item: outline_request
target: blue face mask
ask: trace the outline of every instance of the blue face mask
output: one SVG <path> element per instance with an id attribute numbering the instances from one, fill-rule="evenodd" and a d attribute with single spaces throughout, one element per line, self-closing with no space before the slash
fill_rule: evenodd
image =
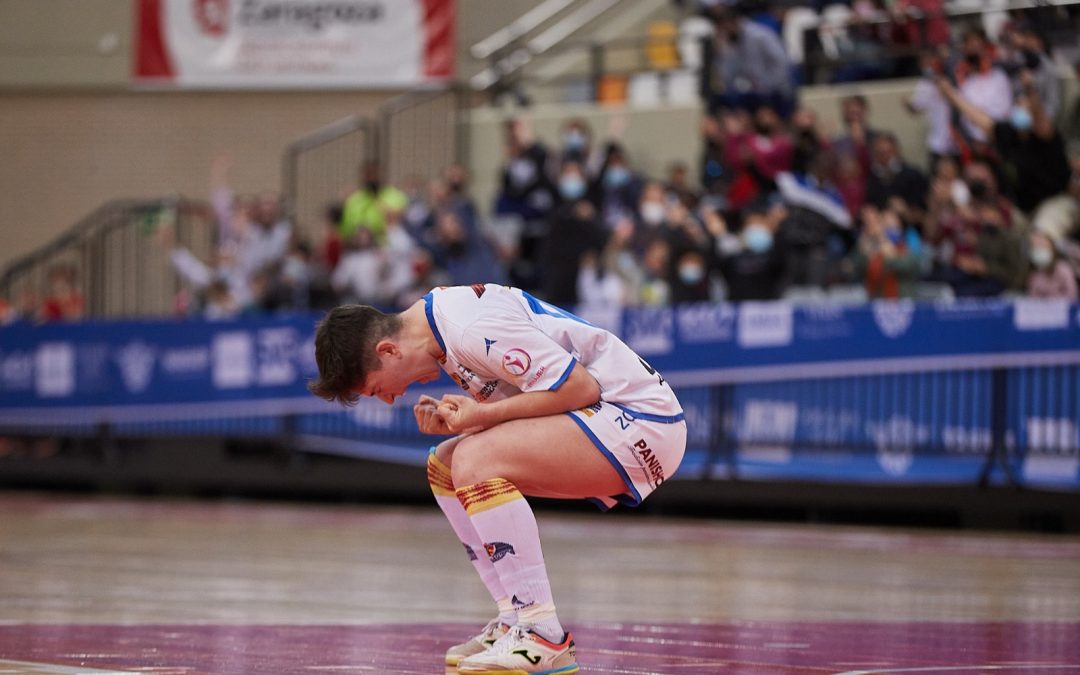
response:
<path id="1" fill-rule="evenodd" d="M 584 181 L 581 177 L 574 175 L 569 175 L 561 178 L 559 182 L 559 190 L 561 195 L 568 200 L 575 200 L 579 199 L 585 194 L 586 186 Z"/>
<path id="2" fill-rule="evenodd" d="M 584 135 L 578 131 L 572 130 L 563 135 L 563 145 L 565 150 L 569 152 L 579 152 L 585 149 L 586 143 L 586 139 Z"/>
<path id="3" fill-rule="evenodd" d="M 630 172 L 625 168 L 621 166 L 613 166 L 608 168 L 604 176 L 604 182 L 606 187 L 613 188 L 618 188 L 627 184 L 630 179 Z"/>
<path id="4" fill-rule="evenodd" d="M 752 225 L 745 230 L 744 235 L 744 241 L 747 248 L 754 253 L 763 253 L 771 249 L 773 242 L 772 234 L 767 228 L 760 225 Z"/>
<path id="5" fill-rule="evenodd" d="M 1026 131 L 1030 130 L 1033 124 L 1033 120 L 1030 112 L 1026 108 L 1018 107 L 1012 110 L 1010 114 L 1010 122 L 1015 129 L 1019 131 Z"/>

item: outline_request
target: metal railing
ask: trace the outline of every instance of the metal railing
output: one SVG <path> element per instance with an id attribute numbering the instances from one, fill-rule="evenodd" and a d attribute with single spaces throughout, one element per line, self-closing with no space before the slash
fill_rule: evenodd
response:
<path id="1" fill-rule="evenodd" d="M 172 272 L 167 250 L 157 242 L 157 228 L 168 227 L 174 229 L 176 242 L 186 247 L 200 259 L 211 261 L 215 252 L 217 231 L 211 209 L 206 203 L 177 198 L 153 200 L 113 200 L 97 209 L 51 243 L 7 266 L 0 277 L 0 294 L 16 305 L 39 305 L 49 293 L 50 275 L 61 269 L 70 270 L 75 285 L 83 295 L 85 316 L 91 318 L 118 318 L 172 314 L 180 280 Z"/>
<path id="2" fill-rule="evenodd" d="M 283 192 L 287 211 L 296 231 L 311 238 L 320 238 L 319 225 L 324 221 L 327 204 L 339 203 L 359 184 L 361 168 L 364 162 L 378 157 L 378 129 L 370 118 L 360 115 L 354 115 L 340 120 L 313 132 L 291 143 L 285 151 L 283 162 Z"/>

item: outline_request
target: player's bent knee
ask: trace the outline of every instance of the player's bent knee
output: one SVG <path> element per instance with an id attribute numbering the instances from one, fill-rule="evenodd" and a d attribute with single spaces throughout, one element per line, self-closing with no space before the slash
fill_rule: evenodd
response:
<path id="1" fill-rule="evenodd" d="M 475 437 L 469 437 L 461 440 L 454 449 L 454 460 L 451 466 L 451 472 L 454 485 L 460 488 L 475 484 L 492 478 L 503 477 L 498 475 L 497 469 L 490 461 L 490 456 L 483 452 L 483 444 Z"/>

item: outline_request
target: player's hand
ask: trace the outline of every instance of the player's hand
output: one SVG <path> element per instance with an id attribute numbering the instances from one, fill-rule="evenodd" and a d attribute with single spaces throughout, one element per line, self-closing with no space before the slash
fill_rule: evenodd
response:
<path id="1" fill-rule="evenodd" d="M 421 395 L 418 401 L 413 408 L 414 415 L 421 433 L 437 435 L 447 435 L 453 433 L 438 412 L 439 401 L 429 396 Z"/>
<path id="2" fill-rule="evenodd" d="M 466 396 L 449 394 L 444 395 L 437 409 L 439 415 L 452 433 L 464 433 L 478 431 L 484 428 L 480 406 L 474 399 Z"/>

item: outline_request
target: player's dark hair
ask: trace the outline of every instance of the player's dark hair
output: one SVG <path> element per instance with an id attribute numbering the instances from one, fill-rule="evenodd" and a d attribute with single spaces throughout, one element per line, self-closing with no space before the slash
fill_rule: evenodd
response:
<path id="1" fill-rule="evenodd" d="M 352 389 L 363 384 L 370 372 L 380 370 L 381 364 L 376 353 L 375 347 L 379 341 L 397 334 L 401 330 L 402 320 L 398 314 L 386 314 L 372 307 L 364 305 L 342 305 L 331 310 L 317 326 L 315 340 L 315 357 L 319 372 L 319 378 L 308 383 L 308 389 L 316 395 L 329 401 L 337 401 L 345 405 L 354 405 L 360 398 Z"/>

